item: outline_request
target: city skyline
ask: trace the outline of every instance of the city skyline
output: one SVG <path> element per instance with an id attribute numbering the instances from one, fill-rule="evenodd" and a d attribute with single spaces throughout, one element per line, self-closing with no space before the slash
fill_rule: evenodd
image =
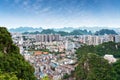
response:
<path id="1" fill-rule="evenodd" d="M 90 26 L 98 26 L 115 27 L 119 27 L 120 29 L 120 17 L 119 12 L 120 14 L 120 9 L 119 0 L 1 0 L 0 7 L 0 26 L 4 26 L 8 28 L 14 28 L 22 26 L 42 27 L 45 28 L 54 28 L 71 27 Z"/>

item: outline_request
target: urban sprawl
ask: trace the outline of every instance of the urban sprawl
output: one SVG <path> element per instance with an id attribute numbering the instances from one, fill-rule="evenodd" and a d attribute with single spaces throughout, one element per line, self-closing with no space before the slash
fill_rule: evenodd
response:
<path id="1" fill-rule="evenodd" d="M 34 71 L 35 76 L 39 79 L 41 79 L 46 76 L 54 80 L 58 80 L 62 79 L 65 74 L 69 74 L 68 75 L 72 73 L 72 71 L 74 71 L 77 64 L 77 60 L 75 52 L 77 48 L 84 44 L 91 45 L 98 45 L 103 43 L 106 42 L 112 41 L 117 43 L 120 42 L 120 35 L 102 35 L 98 36 L 94 35 L 85 35 L 67 36 L 62 36 L 58 34 L 26 34 L 15 33 L 11 33 L 12 35 L 13 40 L 16 45 L 20 48 L 20 52 L 24 57 L 25 59 L 31 63 L 31 65 L 33 65 L 35 69 L 35 73 Z"/>

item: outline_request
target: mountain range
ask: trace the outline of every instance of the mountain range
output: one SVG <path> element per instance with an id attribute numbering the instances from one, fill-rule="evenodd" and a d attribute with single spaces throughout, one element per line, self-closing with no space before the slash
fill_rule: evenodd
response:
<path id="1" fill-rule="evenodd" d="M 44 29 L 40 27 L 39 28 L 27 27 L 19 27 L 17 28 L 12 28 L 8 30 L 11 32 L 19 32 L 20 33 L 29 32 L 42 31 Z"/>
<path id="2" fill-rule="evenodd" d="M 103 29 L 110 29 L 116 31 L 119 35 L 120 33 L 120 28 L 116 28 L 112 27 L 113 28 L 109 27 L 100 27 L 96 26 L 92 27 L 87 26 L 89 27 L 84 26 L 83 27 L 79 27 L 73 28 L 75 27 L 70 27 L 56 28 L 49 28 L 51 29 L 58 32 L 58 31 L 71 32 L 78 29 L 83 30 L 91 31 L 92 33 L 96 33 L 95 32 L 100 30 Z M 16 28 L 12 28 L 8 30 L 11 32 L 17 32 L 21 33 L 28 32 L 35 32 L 36 31 L 40 32 L 45 28 L 40 27 L 36 28 L 32 27 L 20 27 Z"/>

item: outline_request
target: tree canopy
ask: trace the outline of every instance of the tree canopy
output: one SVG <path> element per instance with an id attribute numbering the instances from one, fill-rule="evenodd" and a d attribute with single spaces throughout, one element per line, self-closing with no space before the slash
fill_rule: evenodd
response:
<path id="1" fill-rule="evenodd" d="M 114 80 L 116 79 L 115 75 L 116 77 L 116 73 L 115 73 L 113 68 L 112 67 L 108 62 L 109 61 L 107 61 L 101 57 L 93 53 L 89 53 L 85 55 L 84 55 L 80 60 L 77 67 L 76 68 L 75 74 L 76 80 Z M 114 74 L 114 78 L 113 76 Z"/>
<path id="2" fill-rule="evenodd" d="M 2 73 L 6 75 L 2 75 L 5 76 L 10 76 L 11 73 L 16 73 L 12 75 L 14 76 L 13 77 L 17 78 L 14 80 L 18 79 L 29 80 L 36 80 L 36 77 L 34 75 L 34 68 L 26 61 L 25 60 L 21 54 L 19 52 L 19 48 L 13 44 L 13 42 L 10 34 L 7 30 L 6 28 L 2 27 L 0 27 L 0 62 L 1 60 L 0 64 L 0 68 Z M 4 80 L 8 80 L 10 79 L 6 79 Z M 1 73 L 0 76 L 2 76 Z"/>
<path id="3" fill-rule="evenodd" d="M 76 79 L 77 80 L 119 80 L 120 78 L 120 59 L 119 61 L 120 57 L 120 43 L 108 42 L 106 43 L 104 43 L 96 46 L 90 45 L 85 45 L 79 48 L 79 50 L 78 48 L 76 52 L 78 60 L 78 64 L 75 70 L 74 75 Z M 108 61 L 103 58 L 103 57 L 105 54 L 109 54 L 114 55 L 114 58 L 115 56 L 118 60 L 117 62 L 109 64 Z"/>

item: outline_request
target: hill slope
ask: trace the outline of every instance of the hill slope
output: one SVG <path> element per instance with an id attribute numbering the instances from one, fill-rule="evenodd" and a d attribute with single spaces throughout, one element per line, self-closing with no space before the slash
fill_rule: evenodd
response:
<path id="1" fill-rule="evenodd" d="M 8 32 L 6 28 L 2 27 L 0 27 L 0 62 L 1 60 L 0 65 L 0 69 L 2 73 L 2 74 L 6 74 L 6 72 L 9 76 L 11 73 L 14 73 L 16 77 L 15 78 L 14 80 L 20 79 L 25 80 L 36 80 L 36 79 L 33 73 L 34 73 L 34 68 L 26 61 L 25 60 L 21 54 L 19 52 L 19 48 L 13 44 L 10 33 Z M 8 80 L 9 80 L 9 78 L 7 79 Z M 2 79 L 5 80 L 6 80 L 6 79 Z M 11 80 L 13 80 L 12 78 Z"/>
<path id="2" fill-rule="evenodd" d="M 108 34 L 112 34 L 117 35 L 117 34 L 114 30 L 104 29 L 100 29 L 102 30 L 96 31 L 95 35 L 101 35 Z"/>
<path id="3" fill-rule="evenodd" d="M 79 50 L 78 48 L 76 52 L 78 60 L 78 64 L 75 70 L 74 75 L 76 79 L 77 80 L 119 80 L 120 78 L 120 69 L 119 71 L 120 67 L 120 43 L 108 42 L 106 43 L 105 43 L 95 46 L 90 45 L 90 46 L 85 45 L 79 48 Z M 110 54 L 115 56 L 113 57 L 116 57 L 118 59 L 117 62 L 109 64 L 108 61 L 103 58 L 103 56 L 106 54 Z"/>

